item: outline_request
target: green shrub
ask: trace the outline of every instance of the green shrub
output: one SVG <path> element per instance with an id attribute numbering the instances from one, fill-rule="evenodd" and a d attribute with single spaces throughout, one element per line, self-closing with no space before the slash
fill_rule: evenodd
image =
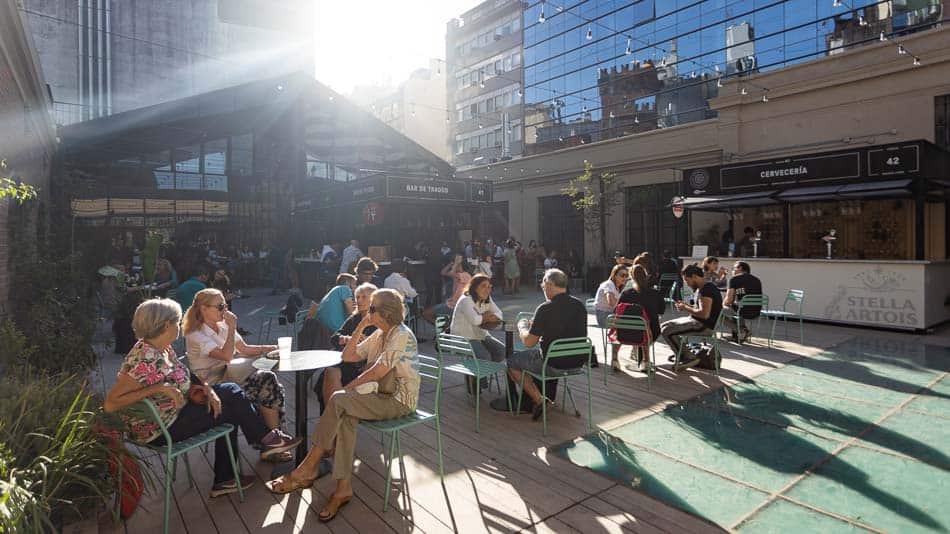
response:
<path id="1" fill-rule="evenodd" d="M 110 463 L 115 453 L 97 427 L 101 403 L 84 389 L 84 381 L 72 374 L 49 375 L 29 371 L 7 372 L 0 384 L 0 442 L 6 445 L 0 453 L 0 527 L 6 532 L 43 532 L 57 530 L 70 521 L 95 517 L 104 506 L 110 503 L 115 492 L 116 478 L 110 474 Z"/>

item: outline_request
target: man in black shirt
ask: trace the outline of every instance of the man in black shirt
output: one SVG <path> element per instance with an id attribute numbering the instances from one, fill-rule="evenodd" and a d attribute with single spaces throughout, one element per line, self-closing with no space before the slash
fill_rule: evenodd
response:
<path id="1" fill-rule="evenodd" d="M 751 274 L 749 264 L 743 261 L 737 261 L 733 267 L 733 275 L 728 284 L 728 290 L 723 305 L 731 307 L 731 311 L 724 311 L 723 324 L 731 328 L 733 339 L 741 343 L 745 342 L 751 334 L 747 323 L 760 317 L 761 306 L 745 306 L 741 311 L 742 325 L 741 332 L 737 332 L 738 326 L 737 322 L 738 305 L 745 295 L 762 295 L 762 285 L 760 279 Z"/>
<path id="2" fill-rule="evenodd" d="M 508 360 L 509 374 L 516 384 L 521 382 L 523 369 L 541 374 L 544 356 L 551 344 L 558 339 L 577 337 L 587 337 L 587 311 L 585 305 L 577 299 L 567 294 L 569 280 L 566 274 L 558 269 L 550 269 L 545 272 L 542 283 L 542 289 L 547 300 L 537 307 L 533 321 L 523 321 L 518 324 L 519 334 L 523 343 L 529 349 L 515 353 Z M 539 390 L 532 380 L 525 380 L 524 391 L 534 403 L 533 416 L 535 420 L 541 417 L 544 399 Z M 549 363 L 550 367 L 562 369 L 577 369 L 589 362 L 589 355 L 554 359 Z M 540 350 L 536 347 L 540 344 Z"/>
<path id="3" fill-rule="evenodd" d="M 685 311 L 691 315 L 664 322 L 661 326 L 661 334 L 667 341 L 674 354 L 679 351 L 681 343 L 680 337 L 685 334 L 699 334 L 706 335 L 711 334 L 722 310 L 723 301 L 720 293 L 714 284 L 705 281 L 702 268 L 696 265 L 687 265 L 681 272 L 682 280 L 692 289 L 698 292 L 695 306 L 688 305 L 681 301 L 675 301 L 674 306 L 677 311 Z M 687 350 L 681 357 L 680 363 L 673 371 L 677 371 L 692 367 L 699 363 L 700 358 Z"/>

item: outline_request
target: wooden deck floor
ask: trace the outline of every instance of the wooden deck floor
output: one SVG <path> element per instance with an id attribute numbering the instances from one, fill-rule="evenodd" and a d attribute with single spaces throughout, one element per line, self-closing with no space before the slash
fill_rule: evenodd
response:
<path id="1" fill-rule="evenodd" d="M 241 440 L 244 471 L 256 473 L 259 481 L 247 491 L 247 501 L 241 504 L 236 495 L 210 500 L 212 454 L 190 453 L 198 488 L 190 487 L 183 466 L 175 483 L 170 532 L 237 534 L 247 532 L 496 532 L 710 532 L 722 529 L 607 478 L 547 453 L 547 448 L 587 434 L 586 415 L 579 418 L 556 409 L 549 413 L 549 436 L 541 436 L 541 426 L 525 415 L 518 417 L 491 410 L 486 402 L 498 395 L 494 392 L 482 398 L 481 433 L 474 431 L 474 409 L 459 375 L 445 374 L 442 401 L 442 433 L 445 469 L 444 487 L 439 481 L 434 426 L 417 427 L 404 433 L 403 445 L 408 482 L 396 481 L 388 513 L 382 511 L 386 471 L 378 435 L 360 429 L 354 482 L 355 498 L 329 525 L 320 524 L 317 514 L 335 485 L 330 476 L 320 479 L 313 489 L 286 496 L 272 496 L 262 484 L 270 478 L 272 466 L 258 461 L 258 453 Z M 600 369 L 594 369 L 593 399 L 595 428 L 610 429 L 721 386 L 720 380 L 709 372 L 693 370 L 676 376 L 666 363 L 667 347 L 657 343 L 657 361 L 662 364 L 651 389 L 642 375 L 608 373 L 608 385 L 604 386 Z M 814 348 L 781 342 L 769 349 L 761 341 L 747 346 L 726 345 L 722 381 L 726 383 L 752 377 L 852 336 L 846 329 L 808 325 Z M 145 496 L 139 510 L 127 523 L 99 522 L 99 532 L 161 533 L 162 493 L 156 489 Z M 586 414 L 587 391 L 574 379 L 578 410 Z M 317 402 L 311 394 L 309 414 L 318 414 Z M 430 402 L 432 391 L 423 389 L 421 404 Z M 287 381 L 288 401 L 292 402 L 293 380 Z M 422 353 L 432 354 L 431 344 L 423 344 Z M 288 421 L 293 421 L 295 409 L 288 407 Z M 600 339 L 592 329 L 591 339 Z"/>

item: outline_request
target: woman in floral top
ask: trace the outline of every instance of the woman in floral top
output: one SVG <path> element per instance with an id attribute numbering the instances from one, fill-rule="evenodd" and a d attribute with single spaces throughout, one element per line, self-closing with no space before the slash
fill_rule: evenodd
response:
<path id="1" fill-rule="evenodd" d="M 260 443 L 264 459 L 279 454 L 296 446 L 300 440 L 291 438 L 277 430 L 268 431 L 256 409 L 236 384 L 226 383 L 213 386 L 198 381 L 178 359 L 170 344 L 180 335 L 181 306 L 171 299 L 151 299 L 137 306 L 132 322 L 132 327 L 138 339 L 121 366 L 116 384 L 109 391 L 103 406 L 107 412 L 117 411 L 146 399 L 153 402 L 167 431 L 167 436 L 157 422 L 144 412 L 121 414 L 129 427 L 132 439 L 151 445 L 165 445 L 168 438 L 175 442 L 200 434 L 219 424 L 228 423 L 237 427 L 229 436 L 233 450 L 237 451 L 237 428 L 241 429 L 249 443 Z M 224 437 L 215 442 L 214 483 L 210 496 L 214 497 L 238 491 Z M 241 476 L 241 485 L 246 488 L 254 481 L 254 476 Z"/>
<path id="2" fill-rule="evenodd" d="M 312 486 L 318 474 L 319 461 L 327 450 L 334 450 L 333 477 L 337 480 L 336 489 L 318 517 L 323 522 L 331 520 L 340 508 L 351 500 L 353 492 L 351 481 L 357 426 L 361 420 L 382 420 L 403 417 L 415 411 L 420 387 L 419 363 L 417 342 L 411 330 L 403 324 L 404 308 L 402 295 L 394 289 L 379 289 L 373 293 L 369 310 L 355 330 L 360 331 L 371 324 L 379 329 L 361 343 L 356 335 L 351 337 L 342 354 L 343 362 L 365 359 L 372 364 L 356 378 L 331 396 L 314 432 L 313 447 L 300 465 L 292 472 L 268 483 L 269 489 L 275 493 L 287 493 Z M 355 388 L 373 382 L 378 383 L 378 391 L 362 393 Z"/>

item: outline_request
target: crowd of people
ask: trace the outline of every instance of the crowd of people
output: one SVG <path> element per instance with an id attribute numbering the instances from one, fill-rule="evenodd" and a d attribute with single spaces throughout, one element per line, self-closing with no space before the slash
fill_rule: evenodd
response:
<path id="1" fill-rule="evenodd" d="M 540 285 L 545 299 L 528 319 L 517 322 L 517 333 L 525 349 L 506 356 L 506 346 L 491 333 L 503 325 L 503 312 L 492 296 L 495 282 L 503 279 L 506 292 L 519 292 L 523 257 L 541 258 L 533 242 L 525 249 L 512 237 L 503 244 L 470 242 L 457 252 L 445 245 L 441 248 L 441 298 L 438 302 L 419 303 L 421 294 L 409 279 L 407 261 L 395 260 L 389 275 L 381 280 L 378 263 L 364 254 L 355 240 L 341 250 L 331 244 L 322 249 L 320 258 L 332 264 L 337 257 L 341 266 L 332 289 L 310 307 L 298 337 L 298 347 L 340 350 L 342 363 L 324 370 L 314 381 L 321 411 L 309 454 L 293 471 L 268 483 L 273 493 L 286 493 L 313 486 L 323 456 L 331 456 L 336 487 L 318 518 L 328 522 L 354 495 L 351 483 L 357 424 L 362 420 L 378 420 L 404 416 L 415 411 L 419 396 L 418 337 L 406 323 L 412 312 L 435 323 L 438 316 L 448 317 L 448 331 L 469 340 L 475 357 L 505 363 L 512 383 L 522 384 L 527 410 L 537 420 L 556 394 L 556 381 L 543 386 L 524 372 L 540 374 L 549 347 L 559 339 L 588 336 L 588 312 L 585 304 L 570 294 L 571 273 L 557 267 L 556 254 L 546 255 L 530 269 L 544 268 Z M 173 289 L 172 298 L 151 298 L 137 304 L 130 322 L 135 341 L 127 350 L 117 381 L 106 396 L 105 410 L 120 412 L 129 426 L 132 439 L 157 446 L 166 440 L 157 423 L 124 409 L 144 399 L 153 400 L 172 440 L 184 440 L 225 421 L 240 429 L 249 443 L 260 449 L 262 461 L 288 462 L 300 440 L 285 433 L 285 392 L 274 372 L 255 369 L 249 361 L 277 350 L 277 345 L 253 345 L 244 341 L 231 308 L 228 274 L 208 256 L 187 280 L 180 282 L 169 258 L 158 258 L 153 290 L 156 296 Z M 599 327 L 608 328 L 609 315 L 643 317 L 646 330 L 636 345 L 645 346 L 663 337 L 674 353 L 683 353 L 674 369 L 680 371 L 720 357 L 701 346 L 683 347 L 683 336 L 712 333 L 720 318 L 740 343 L 749 337 L 748 323 L 762 311 L 757 306 L 738 307 L 744 296 L 762 294 L 762 284 L 745 261 L 735 261 L 731 278 L 714 257 L 681 268 L 668 250 L 658 262 L 647 251 L 630 260 L 618 250 L 608 276 L 594 291 L 594 314 Z M 216 442 L 212 498 L 251 485 L 254 477 L 234 476 L 224 439 L 237 447 L 237 431 Z M 548 365 L 568 370 L 597 363 L 595 354 L 559 358 Z M 185 366 L 172 345 L 183 334 L 189 366 Z M 612 363 L 619 370 L 618 352 L 624 340 L 614 338 Z M 646 355 L 638 352 L 636 371 L 649 372 Z M 119 281 L 123 269 L 112 267 L 102 277 Z M 486 385 L 468 380 L 469 394 Z M 661 321 L 672 310 L 685 315 Z"/>

